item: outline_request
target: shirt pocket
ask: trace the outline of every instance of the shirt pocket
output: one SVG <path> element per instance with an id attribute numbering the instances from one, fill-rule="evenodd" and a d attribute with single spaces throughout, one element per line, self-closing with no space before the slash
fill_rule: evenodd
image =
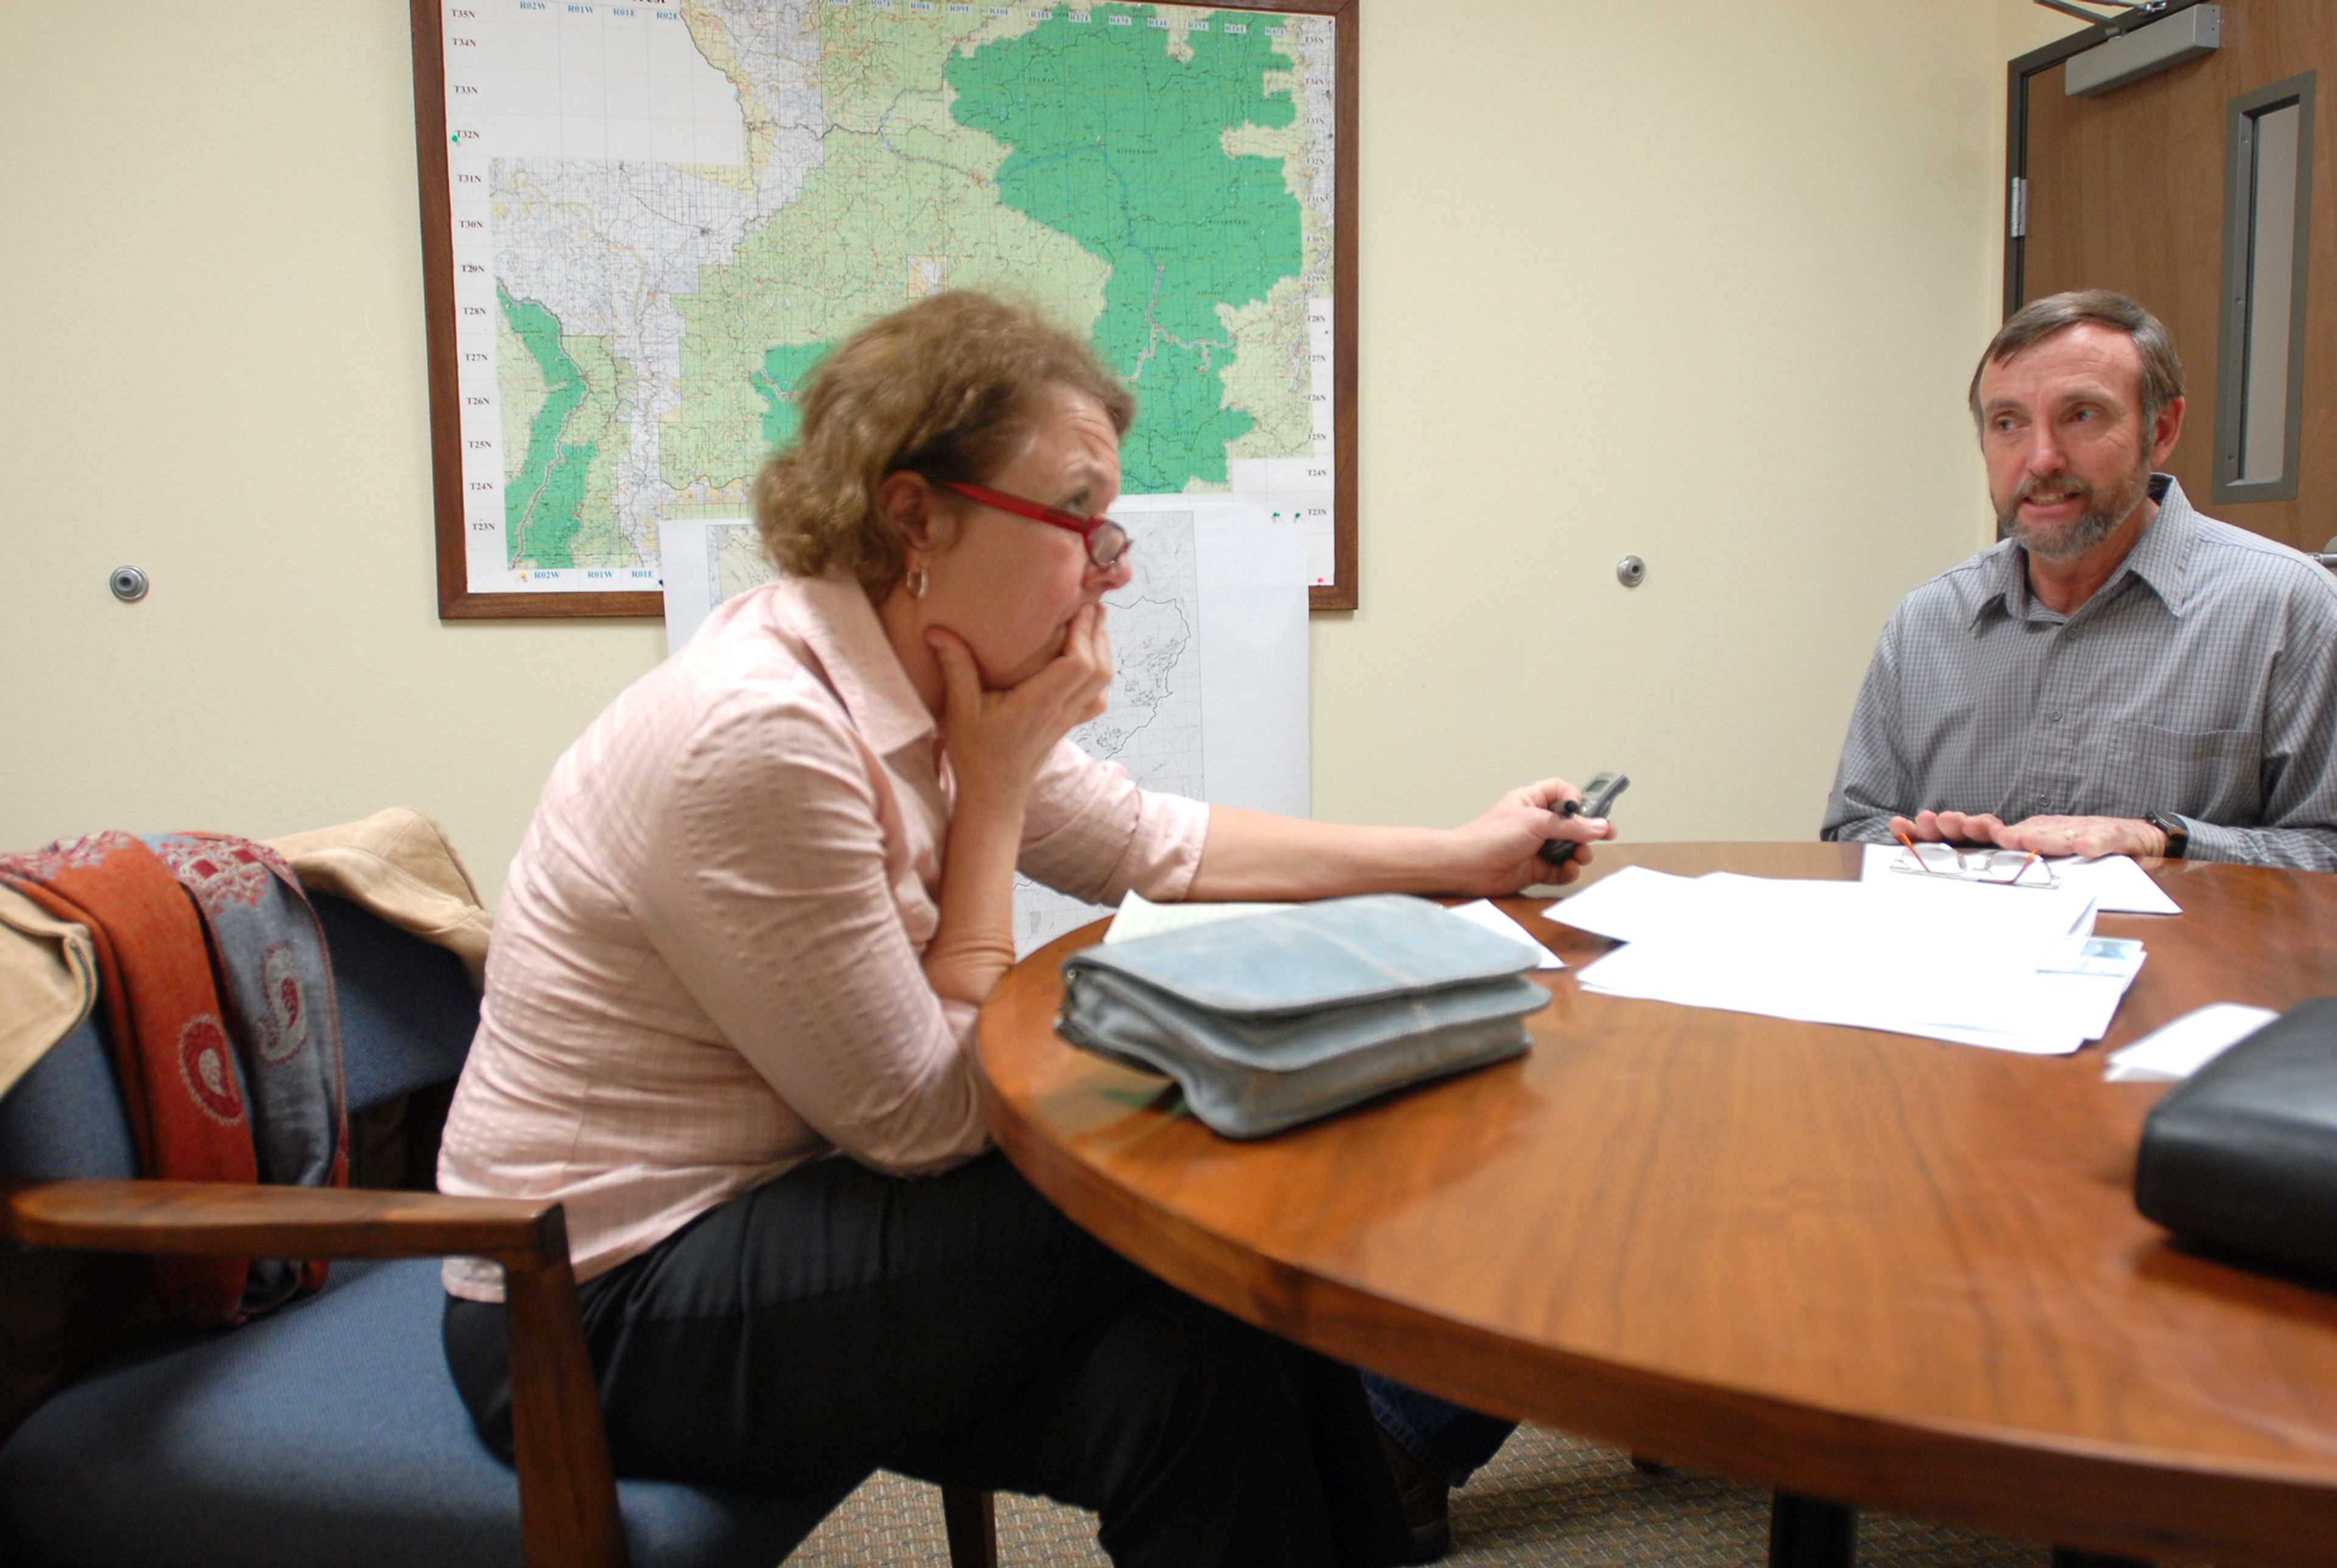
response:
<path id="1" fill-rule="evenodd" d="M 2107 814 L 2135 817 L 2148 810 L 2162 810 L 2208 823 L 2251 825 L 2261 819 L 2261 734 L 2255 729 L 2182 731 L 2136 722 L 2115 725 L 2109 794 L 2116 798 L 2103 808 Z"/>

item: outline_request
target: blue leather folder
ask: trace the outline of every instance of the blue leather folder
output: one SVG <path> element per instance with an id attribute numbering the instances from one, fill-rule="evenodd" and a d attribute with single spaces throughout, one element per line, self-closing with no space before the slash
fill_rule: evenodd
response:
<path id="1" fill-rule="evenodd" d="M 1406 1086 L 1521 1055 L 1530 1044 L 1523 1018 L 1550 1004 L 1550 992 L 1524 976 L 1537 961 L 1530 949 L 1457 918 L 1432 901 L 1399 894 L 1325 901 L 1085 950 L 1064 959 L 1065 995 L 1057 1031 L 1072 1044 L 1132 1067 L 1173 1077 L 1193 1113 L 1217 1133 L 1234 1138 L 1259 1138 Z"/>

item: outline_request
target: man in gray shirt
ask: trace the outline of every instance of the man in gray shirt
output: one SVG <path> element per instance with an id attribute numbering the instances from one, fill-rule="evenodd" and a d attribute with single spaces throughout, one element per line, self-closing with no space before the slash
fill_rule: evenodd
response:
<path id="1" fill-rule="evenodd" d="M 2089 289 L 2033 301 L 2007 321 L 1982 357 L 1970 392 L 2002 541 L 1910 594 L 1884 628 L 1856 703 L 1821 838 L 1888 842 L 1894 835 L 2060 853 L 2168 855 L 2337 871 L 2337 579 L 2303 553 L 2198 514 L 2162 464 L 2179 438 L 2185 409 L 2179 362 L 2160 322 L 2121 295 Z"/>

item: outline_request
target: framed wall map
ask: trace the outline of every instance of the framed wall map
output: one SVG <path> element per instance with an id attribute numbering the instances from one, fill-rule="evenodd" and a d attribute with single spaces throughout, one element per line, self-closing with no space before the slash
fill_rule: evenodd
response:
<path id="1" fill-rule="evenodd" d="M 1354 409 L 1357 0 L 1231 0 L 1215 6 L 982 3 L 978 0 L 412 0 L 440 610 L 445 618 L 661 614 L 659 528 L 669 518 L 743 518 L 755 468 L 794 432 L 796 385 L 831 345 L 863 322 L 941 287 L 990 288 L 1032 301 L 1092 339 L 1140 399 L 1121 457 L 1129 494 L 1232 491 L 1306 521 L 1314 609 L 1356 605 Z"/>

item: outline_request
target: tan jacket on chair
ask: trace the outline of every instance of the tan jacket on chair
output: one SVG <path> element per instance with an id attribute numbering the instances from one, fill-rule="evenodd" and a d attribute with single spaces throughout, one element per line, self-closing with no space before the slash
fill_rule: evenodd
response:
<path id="1" fill-rule="evenodd" d="M 474 991 L 481 988 L 492 921 L 460 857 L 435 820 L 409 808 L 393 806 L 357 822 L 267 841 L 290 862 L 305 891 L 328 892 L 357 903 L 389 923 L 454 952 L 463 960 Z M 93 944 L 85 927 L 54 919 L 10 888 L 0 887 L 0 1095 L 4 1095 L 44 1054 L 86 1018 L 96 998 L 98 981 Z"/>

